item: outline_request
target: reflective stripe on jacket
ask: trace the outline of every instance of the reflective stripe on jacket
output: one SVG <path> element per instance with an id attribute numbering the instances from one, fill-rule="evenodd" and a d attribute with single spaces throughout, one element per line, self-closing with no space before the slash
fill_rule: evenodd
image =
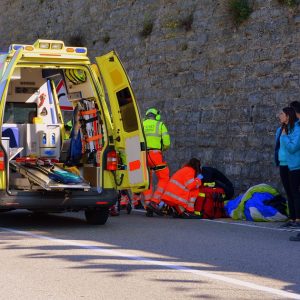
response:
<path id="1" fill-rule="evenodd" d="M 143 123 L 144 131 L 146 136 L 147 148 L 154 149 L 158 149 L 167 150 L 170 146 L 170 137 L 167 128 L 163 122 L 151 119 L 145 119 Z"/>
<path id="2" fill-rule="evenodd" d="M 175 204 L 182 206 L 186 209 L 190 211 L 194 211 L 194 204 L 198 193 L 197 191 L 201 184 L 201 180 L 195 177 L 195 171 L 193 168 L 186 166 L 179 170 L 172 176 L 167 185 L 164 193 L 161 200 L 166 200 L 170 201 Z"/>

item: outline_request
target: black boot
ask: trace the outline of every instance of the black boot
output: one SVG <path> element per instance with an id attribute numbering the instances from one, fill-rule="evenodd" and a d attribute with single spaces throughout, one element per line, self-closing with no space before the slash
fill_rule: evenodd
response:
<path id="1" fill-rule="evenodd" d="M 148 209 L 147 207 L 146 212 L 146 217 L 153 217 L 153 211 Z"/>
<path id="2" fill-rule="evenodd" d="M 144 208 L 141 202 L 138 203 L 138 204 L 133 207 L 136 209 L 143 209 Z"/>
<path id="3" fill-rule="evenodd" d="M 193 214 L 195 213 L 185 212 L 187 211 L 183 212 L 180 216 L 184 219 L 202 219 L 202 216 L 201 215 Z"/>
<path id="4" fill-rule="evenodd" d="M 148 209 L 156 213 L 157 215 L 161 216 L 165 215 L 163 213 L 155 202 L 150 202 L 148 206 Z"/>

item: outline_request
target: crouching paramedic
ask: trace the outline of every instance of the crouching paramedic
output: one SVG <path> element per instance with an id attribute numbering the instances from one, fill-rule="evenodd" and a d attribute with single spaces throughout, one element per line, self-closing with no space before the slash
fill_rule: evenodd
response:
<path id="1" fill-rule="evenodd" d="M 194 214 L 194 205 L 197 197 L 199 193 L 199 188 L 201 185 L 201 180 L 203 177 L 200 172 L 201 168 L 200 160 L 193 158 L 174 174 L 170 179 L 161 198 L 164 202 L 175 209 L 178 216 L 184 218 L 200 218 L 199 215 Z"/>
<path id="2" fill-rule="evenodd" d="M 169 178 L 169 169 L 167 164 L 163 158 L 163 151 L 167 150 L 170 146 L 170 137 L 166 126 L 161 120 L 160 112 L 156 108 L 151 108 L 146 111 L 146 117 L 143 122 L 144 132 L 146 137 L 147 147 L 147 162 L 150 169 L 149 189 L 143 192 L 144 196 L 144 204 L 147 211 L 146 216 L 153 216 L 153 211 L 149 209 L 149 204 L 151 200 L 152 205 L 156 207 L 161 201 L 161 197 L 168 182 Z M 157 186 L 155 191 L 153 193 L 153 171 L 157 177 Z"/>

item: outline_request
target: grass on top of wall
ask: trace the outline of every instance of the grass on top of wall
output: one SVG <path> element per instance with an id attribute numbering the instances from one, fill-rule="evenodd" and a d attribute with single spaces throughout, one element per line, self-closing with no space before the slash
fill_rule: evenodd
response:
<path id="1" fill-rule="evenodd" d="M 243 22 L 248 19 L 251 14 L 253 10 L 248 1 L 249 0 L 229 0 L 229 11 L 232 17 L 233 21 L 236 25 L 240 25 Z"/>

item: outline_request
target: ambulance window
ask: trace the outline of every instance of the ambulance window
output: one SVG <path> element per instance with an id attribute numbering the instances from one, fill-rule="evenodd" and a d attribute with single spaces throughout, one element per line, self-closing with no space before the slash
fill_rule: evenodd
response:
<path id="1" fill-rule="evenodd" d="M 135 108 L 134 106 L 132 97 L 129 88 L 126 88 L 116 93 L 120 109 L 121 116 L 123 124 L 124 129 L 126 132 L 130 132 L 138 130 L 138 125 Z"/>
<path id="2" fill-rule="evenodd" d="M 7 102 L 5 108 L 4 119 L 4 123 L 14 124 L 18 124 L 33 123 L 33 118 L 37 116 L 37 107 L 36 103 L 29 103 L 11 102 Z"/>

